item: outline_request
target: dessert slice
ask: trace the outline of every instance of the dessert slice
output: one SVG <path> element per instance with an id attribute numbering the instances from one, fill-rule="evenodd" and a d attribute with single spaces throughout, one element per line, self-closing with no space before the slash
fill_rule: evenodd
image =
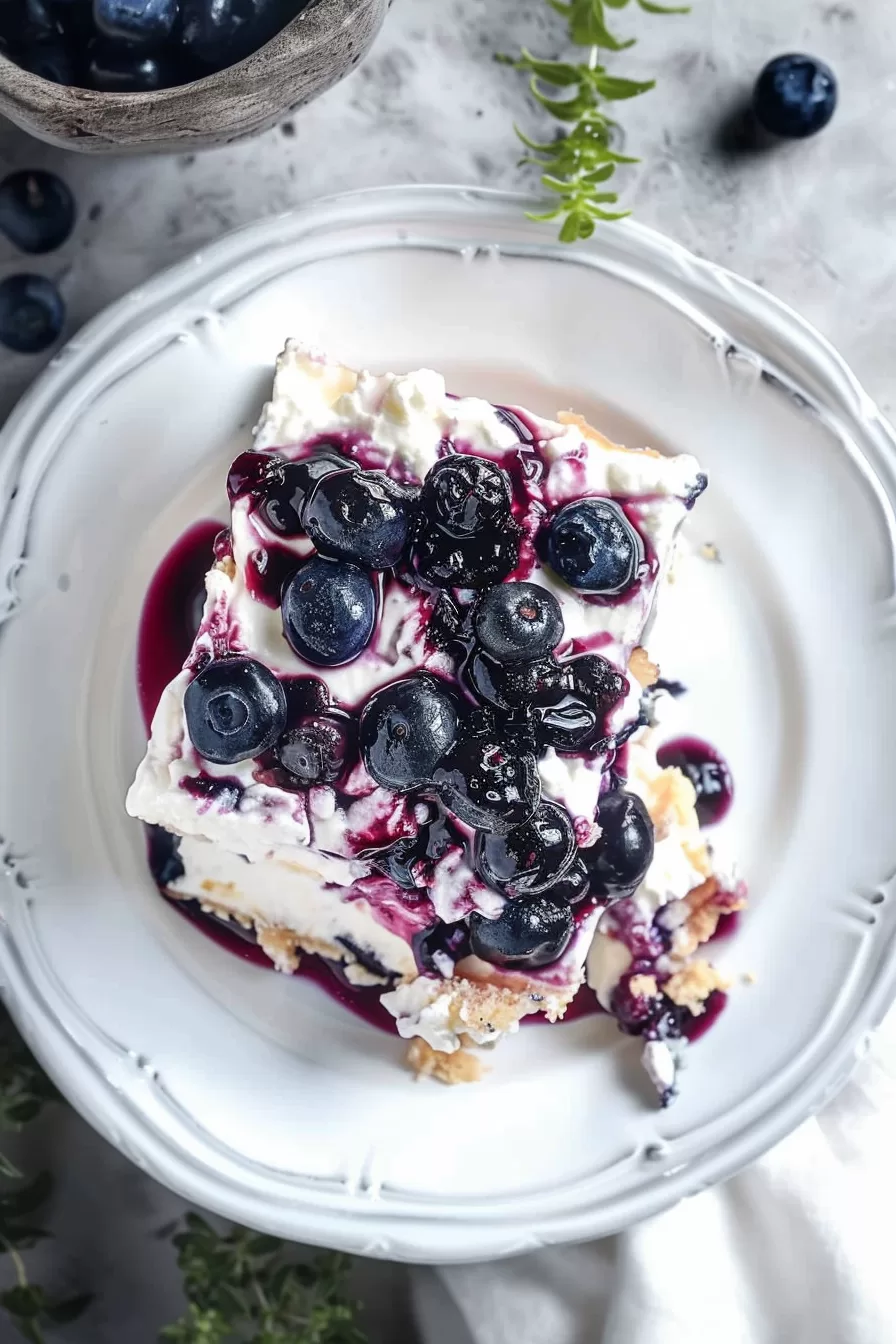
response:
<path id="1" fill-rule="evenodd" d="M 201 624 L 183 669 L 165 689 L 152 723 L 151 739 L 127 799 L 128 811 L 154 827 L 155 876 L 167 895 L 248 931 L 279 970 L 292 973 L 305 953 L 322 957 L 351 985 L 378 991 L 422 1072 L 468 1079 L 478 1067 L 460 1048 L 493 1043 L 531 1013 L 560 1019 L 588 973 L 602 1006 L 648 1037 L 648 1064 L 671 1096 L 669 1040 L 684 1034 L 674 1006 L 700 1007 L 699 984 L 686 985 L 687 942 L 706 931 L 719 887 L 697 828 L 692 787 L 680 770 L 660 770 L 643 727 L 647 690 L 657 673 L 641 645 L 680 525 L 707 482 L 694 458 L 621 448 L 570 414 L 552 420 L 447 393 L 441 376 L 426 370 L 402 376 L 359 374 L 289 343 L 253 443 L 228 473 L 231 527 L 217 539 Z M 672 901 L 676 923 L 652 960 L 624 935 L 646 894 L 655 909 Z M 638 1019 L 620 1008 L 626 994 L 656 1000 Z"/>

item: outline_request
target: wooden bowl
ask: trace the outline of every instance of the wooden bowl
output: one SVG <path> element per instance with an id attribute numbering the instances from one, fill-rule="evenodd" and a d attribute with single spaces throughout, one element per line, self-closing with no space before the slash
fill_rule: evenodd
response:
<path id="1" fill-rule="evenodd" d="M 58 85 L 28 72 L 0 55 L 0 113 L 35 136 L 54 145 L 85 153 L 139 153 L 185 151 L 220 145 L 262 132 L 336 83 L 361 61 L 378 33 L 391 0 L 315 0 L 264 46 L 237 64 L 187 84 L 147 93 L 111 93 Z"/>

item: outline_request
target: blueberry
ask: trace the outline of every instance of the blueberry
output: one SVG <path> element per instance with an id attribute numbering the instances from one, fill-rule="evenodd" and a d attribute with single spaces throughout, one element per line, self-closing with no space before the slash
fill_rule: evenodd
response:
<path id="1" fill-rule="evenodd" d="M 596 498 L 585 498 L 562 507 L 550 521 L 547 539 L 547 558 L 554 571 L 573 588 L 602 595 L 619 595 L 637 580 L 644 558 L 643 543 L 618 504 L 611 500 Z"/>
<path id="2" fill-rule="evenodd" d="M 273 749 L 280 764 L 301 788 L 316 784 L 331 784 L 337 781 L 343 773 L 350 753 L 350 721 L 347 716 L 337 716 L 333 714 L 309 715 L 283 733 Z"/>
<path id="3" fill-rule="evenodd" d="M 573 918 L 568 904 L 555 901 L 544 895 L 508 901 L 498 918 L 490 921 L 476 912 L 469 917 L 471 951 L 483 960 L 504 967 L 541 967 L 556 961 L 567 948 L 573 933 Z"/>
<path id="4" fill-rule="evenodd" d="M 479 457 L 455 453 L 435 463 L 426 476 L 421 491 L 421 505 L 430 520 L 454 537 L 462 538 L 499 526 L 509 518 L 511 501 L 510 483 L 506 473 L 492 462 Z"/>
<path id="5" fill-rule="evenodd" d="M 316 484 L 301 515 L 305 530 L 322 553 L 352 560 L 372 569 L 389 569 L 400 560 L 408 540 L 416 499 L 411 490 L 392 481 L 383 472 L 348 469 L 326 474 Z"/>
<path id="6" fill-rule="evenodd" d="M 71 233 L 75 218 L 75 206 L 71 192 L 64 182 L 52 172 L 38 171 L 16 171 L 0 182 L 0 231 L 18 248 L 32 254 L 46 253 L 62 245 Z"/>
<path id="7" fill-rule="evenodd" d="M 282 462 L 278 472 L 270 474 L 267 488 L 259 504 L 259 512 L 273 531 L 283 536 L 295 536 L 303 532 L 302 511 L 315 485 L 323 476 L 346 469 L 347 459 L 331 454 L 323 454 L 295 462 Z"/>
<path id="8" fill-rule="evenodd" d="M 771 134 L 787 138 L 805 138 L 823 129 L 833 117 L 837 101 L 837 82 L 832 70 L 824 62 L 803 54 L 786 54 L 774 59 L 766 65 L 758 77 L 753 94 L 753 111 L 760 125 Z"/>
<path id="9" fill-rule="evenodd" d="M 311 664 L 321 666 L 339 666 L 354 659 L 369 642 L 375 625 L 377 602 L 373 581 L 365 571 L 347 563 L 314 556 L 300 567 L 284 587 L 281 604 L 284 635 L 297 654 Z"/>
<path id="10" fill-rule="evenodd" d="M 164 40 L 172 33 L 178 14 L 178 0 L 93 0 L 93 16 L 97 29 L 106 36 L 136 43 L 151 43 Z"/>
<path id="11" fill-rule="evenodd" d="M 609 712 L 629 691 L 629 682 L 607 659 L 597 654 L 586 654 L 563 665 L 574 693 L 592 707 L 602 716 Z"/>
<path id="12" fill-rule="evenodd" d="M 0 281 L 0 343 L 17 353 L 33 354 L 44 350 L 60 336 L 65 317 L 65 306 L 56 286 L 47 277 L 31 274 L 13 274 Z"/>
<path id="13" fill-rule="evenodd" d="M 184 710 L 189 737 L 199 755 L 216 764 L 231 764 L 257 756 L 270 748 L 282 733 L 286 720 L 286 696 L 278 680 L 264 665 L 248 657 L 236 656 L 211 661 L 191 680 L 184 697 Z"/>
<path id="14" fill-rule="evenodd" d="M 100 37 L 90 43 L 88 49 L 87 81 L 90 87 L 104 92 L 119 93 L 152 92 L 171 82 L 169 68 L 162 58 L 144 53 L 138 46 Z"/>
<path id="15" fill-rule="evenodd" d="M 561 878 L 572 863 L 576 854 L 576 840 L 569 814 L 555 803 L 542 801 L 528 821 L 506 834 L 478 834 L 475 846 L 475 864 L 477 873 L 491 886 L 513 897 L 538 894 L 549 889 Z"/>
<path id="16" fill-rule="evenodd" d="M 380 785 L 400 792 L 428 784 L 439 761 L 455 741 L 458 722 L 458 705 L 453 695 L 439 679 L 425 674 L 418 674 L 385 687 L 370 697 L 362 712 L 360 723 L 360 746 L 363 761 L 369 773 Z"/>
<path id="17" fill-rule="evenodd" d="M 16 60 L 24 69 L 41 78 L 61 85 L 70 86 L 75 83 L 77 73 L 70 53 L 61 38 L 27 38 L 16 54 Z"/>
<path id="18" fill-rule="evenodd" d="M 275 453 L 256 451 L 247 451 L 239 455 L 233 462 L 229 470 L 227 480 L 227 493 L 231 504 L 248 495 L 261 498 L 270 490 L 283 486 L 286 459 Z"/>
<path id="19" fill-rule="evenodd" d="M 435 820 L 423 826 L 416 836 L 400 839 L 387 849 L 363 856 L 371 861 L 375 867 L 406 891 L 418 892 L 431 885 L 434 866 L 452 846 L 462 846 L 462 839 L 444 816 L 440 814 Z"/>
<path id="20" fill-rule="evenodd" d="M 436 588 L 457 587 L 481 590 L 502 582 L 518 565 L 520 529 L 509 520 L 501 530 L 491 531 L 487 529 L 480 534 L 458 539 L 435 526 L 422 527 L 410 552 L 413 569 L 425 585 Z"/>
<path id="21" fill-rule="evenodd" d="M 653 858 L 654 846 L 653 826 L 643 801 L 636 796 L 621 789 L 603 795 L 599 802 L 597 820 L 602 832 L 595 845 L 581 850 L 580 854 L 589 872 L 593 895 L 618 898 L 630 894 L 641 882 Z"/>
<path id="22" fill-rule="evenodd" d="M 507 582 L 488 591 L 478 602 L 473 619 L 474 632 L 484 651 L 499 662 L 512 663 L 539 658 L 552 652 L 563 637 L 564 626 L 560 606 L 553 594 L 539 585 L 526 582 Z"/>
<path id="23" fill-rule="evenodd" d="M 552 747 L 558 751 L 577 752 L 594 745 L 601 732 L 601 724 L 595 711 L 574 696 L 566 696 L 558 705 L 537 708 L 534 730 L 537 743 L 543 748 Z"/>
<path id="24" fill-rule="evenodd" d="M 182 0 L 182 42 L 187 52 L 206 65 L 219 69 L 241 60 L 269 40 L 303 8 L 309 0 Z"/>
<path id="25" fill-rule="evenodd" d="M 581 858 L 576 857 L 566 873 L 554 884 L 550 887 L 548 893 L 553 901 L 565 901 L 570 905 L 575 904 L 588 895 L 591 883 L 587 869 Z"/>
<path id="26" fill-rule="evenodd" d="M 497 662 L 481 651 L 476 651 L 465 668 L 467 680 L 478 697 L 490 704 L 509 711 L 522 706 L 551 706 L 563 701 L 567 682 L 562 667 L 551 657 L 507 665 Z"/>
<path id="27" fill-rule="evenodd" d="M 540 800 L 540 785 L 535 757 L 530 753 L 511 748 L 489 736 L 467 737 L 457 740 L 433 771 L 433 783 L 446 808 L 463 822 L 478 829 L 505 834 L 530 819 Z"/>

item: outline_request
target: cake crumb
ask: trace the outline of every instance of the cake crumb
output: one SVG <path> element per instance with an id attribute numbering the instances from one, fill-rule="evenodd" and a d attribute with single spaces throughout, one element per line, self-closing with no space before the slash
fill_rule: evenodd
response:
<path id="1" fill-rule="evenodd" d="M 755 972 L 751 970 L 748 970 L 741 973 L 741 982 L 748 985 L 754 985 L 757 981 L 757 976 Z"/>
<path id="2" fill-rule="evenodd" d="M 700 547 L 698 552 L 701 558 L 711 563 L 721 564 L 722 560 L 719 550 L 715 543 L 707 542 Z"/>
<path id="3" fill-rule="evenodd" d="M 454 1085 L 479 1081 L 482 1077 L 483 1067 L 481 1060 L 476 1056 L 465 1050 L 458 1050 L 450 1054 L 434 1050 L 423 1038 L 414 1038 L 409 1045 L 406 1057 L 406 1064 L 419 1078 L 430 1077 L 447 1085 Z"/>
<path id="4" fill-rule="evenodd" d="M 659 992 L 655 975 L 648 974 L 638 974 L 631 977 L 629 981 L 629 988 L 632 995 L 650 998 L 657 996 Z"/>
<path id="5" fill-rule="evenodd" d="M 632 652 L 629 662 L 629 669 L 633 676 L 644 689 L 651 687 L 658 681 L 660 672 L 658 665 L 651 660 L 643 647 L 637 645 Z"/>
<path id="6" fill-rule="evenodd" d="M 258 944 L 274 964 L 277 970 L 287 974 L 294 974 L 298 969 L 300 961 L 297 951 L 297 940 L 295 935 L 288 930 L 272 926 L 259 925 L 256 930 Z"/>
<path id="7" fill-rule="evenodd" d="M 216 562 L 214 568 L 225 574 L 226 577 L 232 581 L 236 576 L 236 567 L 235 562 L 232 556 L 225 556 Z"/>
<path id="8" fill-rule="evenodd" d="M 687 1009 L 697 1017 L 703 1013 L 706 1001 L 713 991 L 727 989 L 730 983 L 716 968 L 706 961 L 698 960 L 686 966 L 672 975 L 663 987 L 664 993 L 676 1004 Z"/>

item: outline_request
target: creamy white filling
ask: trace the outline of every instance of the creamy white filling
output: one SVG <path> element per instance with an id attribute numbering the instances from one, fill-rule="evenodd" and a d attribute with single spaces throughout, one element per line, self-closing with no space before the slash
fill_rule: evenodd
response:
<path id="1" fill-rule="evenodd" d="M 378 962 L 388 974 L 404 978 L 417 977 L 417 968 L 410 941 L 384 925 L 377 916 L 377 908 L 362 897 L 346 900 L 346 889 L 329 885 L 333 865 L 312 851 L 249 862 L 221 846 L 193 837 L 182 839 L 179 852 L 185 873 L 169 885 L 175 894 L 198 900 L 204 907 L 270 928 L 284 929 L 313 942 L 331 946 L 336 955 L 353 960 L 352 947 L 360 949 Z"/>

